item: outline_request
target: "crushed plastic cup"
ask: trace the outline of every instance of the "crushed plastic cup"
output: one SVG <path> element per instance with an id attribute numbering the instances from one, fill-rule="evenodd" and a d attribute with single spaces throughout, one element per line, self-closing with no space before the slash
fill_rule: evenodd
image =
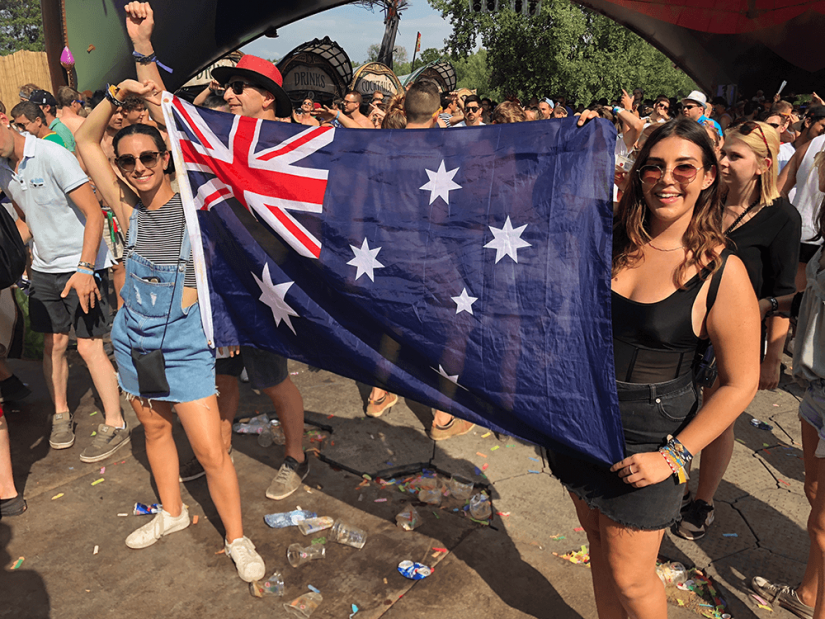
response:
<path id="1" fill-rule="evenodd" d="M 335 521 L 332 517 L 316 517 L 306 519 L 297 525 L 302 534 L 306 536 L 330 528 L 334 525 Z"/>
<path id="2" fill-rule="evenodd" d="M 272 528 L 284 528 L 296 526 L 300 523 L 309 518 L 313 518 L 317 517 L 317 513 L 304 510 L 294 510 L 289 512 L 268 514 L 264 516 L 265 523 Z"/>
<path id="3" fill-rule="evenodd" d="M 358 549 L 362 549 L 366 543 L 367 535 L 365 530 L 346 524 L 339 520 L 336 520 L 333 526 L 330 535 L 331 539 L 343 545 L 347 545 Z"/>
<path id="4" fill-rule="evenodd" d="M 656 572 L 663 584 L 672 584 L 677 586 L 685 583 L 688 577 L 687 569 L 684 565 L 678 562 L 670 562 L 661 564 L 656 567 Z"/>
<path id="5" fill-rule="evenodd" d="M 323 601 L 323 598 L 320 593 L 313 592 L 309 592 L 300 596 L 289 603 L 283 605 L 285 609 L 291 616 L 303 619 L 308 619 Z"/>
<path id="6" fill-rule="evenodd" d="M 474 488 L 473 482 L 465 480 L 459 477 L 454 477 L 449 480 L 448 487 L 452 496 L 459 500 L 467 500 L 472 496 Z"/>
<path id="7" fill-rule="evenodd" d="M 259 434 L 271 424 L 266 413 L 254 417 L 243 423 L 239 422 L 233 424 L 232 428 L 234 433 L 245 434 Z"/>
<path id="8" fill-rule="evenodd" d="M 442 496 L 441 492 L 437 489 L 424 488 L 420 490 L 418 495 L 419 501 L 432 505 L 438 506 L 441 502 Z"/>
<path id="9" fill-rule="evenodd" d="M 422 521 L 419 513 L 413 506 L 409 506 L 396 516 L 396 520 L 397 526 L 399 526 L 406 531 L 411 531 L 418 527 Z"/>
<path id="10" fill-rule="evenodd" d="M 471 497 L 469 504 L 469 512 L 471 517 L 477 520 L 488 520 L 492 514 L 492 507 L 488 496 L 484 493 L 480 493 Z"/>
<path id="11" fill-rule="evenodd" d="M 265 596 L 275 596 L 280 597 L 284 595 L 285 589 L 285 585 L 283 576 L 280 570 L 276 570 L 267 580 L 262 582 L 262 594 Z"/>
<path id="12" fill-rule="evenodd" d="M 296 568 L 313 560 L 320 560 L 325 559 L 326 546 L 320 544 L 303 547 L 300 544 L 296 543 L 290 545 L 287 550 L 287 557 L 289 562 L 292 567 Z"/>

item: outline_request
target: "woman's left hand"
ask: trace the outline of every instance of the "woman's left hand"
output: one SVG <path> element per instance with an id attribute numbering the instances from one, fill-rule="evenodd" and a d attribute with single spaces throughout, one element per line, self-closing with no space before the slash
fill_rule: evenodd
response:
<path id="1" fill-rule="evenodd" d="M 611 472 L 617 472 L 624 482 L 636 488 L 640 488 L 662 482 L 671 476 L 673 472 L 662 454 L 657 451 L 638 454 L 624 459 L 611 467 Z"/>
<path id="2" fill-rule="evenodd" d="M 771 390 L 776 388 L 779 383 L 781 372 L 781 359 L 773 360 L 768 357 L 766 357 L 760 365 L 760 369 L 759 390 Z"/>

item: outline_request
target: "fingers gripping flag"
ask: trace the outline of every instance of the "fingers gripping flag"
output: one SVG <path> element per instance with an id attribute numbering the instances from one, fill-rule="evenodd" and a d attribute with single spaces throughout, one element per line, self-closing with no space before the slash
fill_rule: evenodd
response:
<path id="1" fill-rule="evenodd" d="M 263 121 L 197 108 L 165 92 L 163 104 L 195 257 L 204 328 L 212 345 L 249 344 L 391 391 L 487 427 L 611 465 L 625 456 L 614 378 L 610 315 L 611 211 L 614 130 L 599 120 L 577 129 L 574 119 L 446 130 L 361 131 Z"/>

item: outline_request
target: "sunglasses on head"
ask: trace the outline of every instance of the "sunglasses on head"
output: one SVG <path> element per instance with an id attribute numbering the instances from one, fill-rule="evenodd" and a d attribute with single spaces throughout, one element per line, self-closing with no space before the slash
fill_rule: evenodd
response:
<path id="1" fill-rule="evenodd" d="M 639 168 L 637 172 L 642 183 L 646 185 L 653 185 L 660 181 L 665 175 L 667 170 L 663 166 L 655 164 L 647 164 Z M 699 169 L 703 169 L 690 164 L 684 163 L 675 166 L 671 171 L 671 173 L 675 182 L 682 185 L 691 183 L 696 177 Z"/>
<path id="2" fill-rule="evenodd" d="M 760 125 L 755 121 L 747 121 L 738 127 L 740 134 L 744 135 L 748 135 L 754 131 L 758 129 L 761 137 L 766 147 L 767 153 L 768 151 L 768 155 L 772 160 L 772 154 L 764 133 Z"/>
<path id="3" fill-rule="evenodd" d="M 258 88 L 259 87 L 255 84 L 241 80 L 237 80 L 231 82 L 224 85 L 224 89 L 231 89 L 235 95 L 241 95 L 246 87 Z"/>
<path id="4" fill-rule="evenodd" d="M 163 153 L 158 151 L 145 151 L 137 158 L 133 155 L 122 155 L 116 158 L 116 162 L 119 168 L 126 172 L 130 172 L 135 169 L 137 159 L 139 159 L 142 165 L 146 168 L 152 169 L 156 167 L 160 158 Z"/>

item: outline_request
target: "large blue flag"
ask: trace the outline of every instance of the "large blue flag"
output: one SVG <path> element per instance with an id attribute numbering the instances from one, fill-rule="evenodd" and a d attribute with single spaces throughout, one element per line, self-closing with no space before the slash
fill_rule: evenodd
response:
<path id="1" fill-rule="evenodd" d="M 447 130 L 347 130 L 264 121 L 196 108 L 166 93 L 163 100 L 190 231 L 195 236 L 202 313 L 208 338 L 214 345 L 249 344 L 385 389 L 485 426 L 535 443 L 612 464 L 625 456 L 614 378 L 610 313 L 611 200 L 615 130 L 606 122 L 547 121 Z"/>

